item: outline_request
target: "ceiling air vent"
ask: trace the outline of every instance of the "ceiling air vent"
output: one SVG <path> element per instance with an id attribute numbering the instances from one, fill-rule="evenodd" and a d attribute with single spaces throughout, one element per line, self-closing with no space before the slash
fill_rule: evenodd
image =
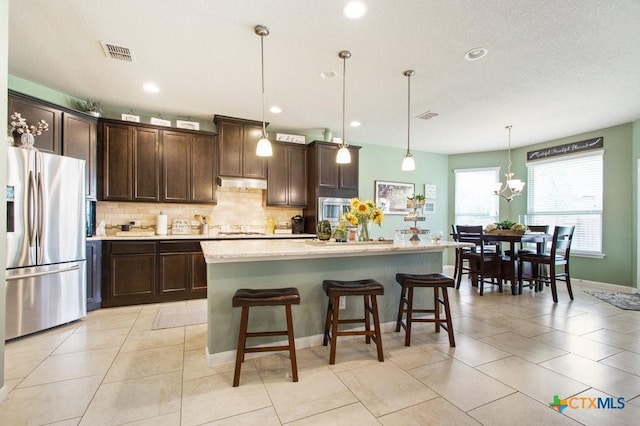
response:
<path id="1" fill-rule="evenodd" d="M 439 113 L 431 112 L 432 111 L 428 111 L 426 112 L 421 114 L 417 116 L 417 118 L 425 120 L 427 120 L 431 119 L 440 115 Z"/>
<path id="2" fill-rule="evenodd" d="M 106 56 L 110 58 L 129 62 L 133 62 L 134 58 L 132 51 L 128 48 L 120 46 L 102 41 L 100 41 Z"/>

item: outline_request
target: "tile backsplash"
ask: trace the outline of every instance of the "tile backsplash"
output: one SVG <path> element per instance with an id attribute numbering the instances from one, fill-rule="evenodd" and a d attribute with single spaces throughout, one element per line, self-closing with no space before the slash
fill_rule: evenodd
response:
<path id="1" fill-rule="evenodd" d="M 105 222 L 107 234 L 115 233 L 124 224 L 128 224 L 132 221 L 140 221 L 140 228 L 144 230 L 149 229 L 155 229 L 157 215 L 161 213 L 168 215 L 168 223 L 170 227 L 173 219 L 184 219 L 193 220 L 195 214 L 211 216 L 210 232 L 218 232 L 222 226 L 228 226 L 235 230 L 240 230 L 240 226 L 255 232 L 263 232 L 268 217 L 272 217 L 277 225 L 291 224 L 291 217 L 302 213 L 302 208 L 289 208 L 269 207 L 265 205 L 266 192 L 258 189 L 243 189 L 218 187 L 217 192 L 217 204 L 140 203 L 136 202 L 117 202 L 101 201 L 97 202 L 96 222 Z M 194 226 L 192 232 L 197 234 L 197 227 Z"/>

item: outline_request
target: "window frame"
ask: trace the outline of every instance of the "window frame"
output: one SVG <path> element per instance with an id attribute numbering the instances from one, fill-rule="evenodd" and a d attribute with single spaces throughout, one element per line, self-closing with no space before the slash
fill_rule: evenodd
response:
<path id="1" fill-rule="evenodd" d="M 530 223 L 534 224 L 536 215 L 550 217 L 576 217 L 572 224 L 561 220 L 557 222 L 545 220 L 550 227 L 550 233 L 556 225 L 577 225 L 571 251 L 572 255 L 584 257 L 603 258 L 604 230 L 604 152 L 604 148 L 578 154 L 560 156 L 541 160 L 526 162 L 528 187 L 527 192 L 527 217 Z M 599 180 L 600 188 L 600 200 L 597 200 L 595 208 L 578 210 L 536 211 L 534 206 L 536 186 L 535 179 L 532 173 L 536 166 L 554 164 L 562 166 L 562 174 L 566 173 L 575 177 L 579 170 L 566 170 L 571 166 L 569 163 L 586 157 L 599 158 L 601 163 Z M 582 230 L 577 223 L 583 218 L 597 215 L 594 223 L 598 223 L 596 227 L 600 234 L 594 237 L 588 234 L 585 243 L 593 242 L 597 245 L 586 249 L 575 244 L 580 244 L 580 234 Z M 575 181 L 582 182 L 581 178 Z"/>
<path id="2" fill-rule="evenodd" d="M 499 214 L 500 198 L 494 194 L 493 190 L 499 181 L 500 171 L 500 167 L 492 166 L 493 167 L 472 168 L 454 169 L 454 224 L 459 225 L 481 225 L 485 226 L 490 223 L 495 223 L 499 221 Z M 475 173 L 480 172 L 486 173 L 491 172 L 495 181 L 486 187 L 487 201 L 491 196 L 495 199 L 489 208 L 490 212 L 482 215 L 471 212 L 459 212 L 459 201 L 460 192 L 458 186 L 458 175 Z M 460 223 L 457 217 L 475 217 L 479 219 L 470 223 Z M 486 218 L 486 220 L 480 219 L 482 218 Z"/>

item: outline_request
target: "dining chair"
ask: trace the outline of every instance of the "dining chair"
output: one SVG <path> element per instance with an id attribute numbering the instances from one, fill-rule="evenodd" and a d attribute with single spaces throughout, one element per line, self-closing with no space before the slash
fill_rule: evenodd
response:
<path id="1" fill-rule="evenodd" d="M 494 285 L 498 285 L 499 291 L 502 292 L 501 263 L 501 254 L 498 246 L 492 245 L 488 246 L 483 243 L 483 226 L 470 226 L 456 225 L 456 229 L 455 233 L 457 241 L 476 244 L 474 248 L 467 250 L 461 250 L 458 266 L 458 272 L 456 278 L 456 289 L 459 289 L 461 283 L 462 275 L 467 274 L 473 283 L 477 283 L 480 295 L 484 294 L 484 284 L 487 283 Z"/>
<path id="2" fill-rule="evenodd" d="M 570 252 L 575 226 L 556 226 L 553 234 L 550 252 L 541 254 L 533 253 L 524 253 L 519 255 L 518 280 L 519 292 L 522 293 L 523 283 L 525 280 L 529 282 L 529 287 L 534 287 L 535 291 L 542 291 L 544 284 L 549 284 L 551 288 L 553 301 L 554 303 L 558 303 L 556 281 L 565 281 L 571 301 L 574 299 L 570 280 L 570 271 L 569 266 Z M 523 273 L 523 266 L 524 262 L 532 263 L 531 276 L 525 277 Z M 557 270 L 559 266 L 561 270 Z"/>

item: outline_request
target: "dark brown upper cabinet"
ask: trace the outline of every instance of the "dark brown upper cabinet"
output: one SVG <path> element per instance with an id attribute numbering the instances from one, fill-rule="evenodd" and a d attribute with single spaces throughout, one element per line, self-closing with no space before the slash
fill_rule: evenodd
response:
<path id="1" fill-rule="evenodd" d="M 303 207 L 307 205 L 307 174 L 306 145 L 288 143 L 284 142 L 272 142 L 273 156 L 268 158 L 267 199 L 267 205 L 272 206 L 284 206 Z"/>
<path id="2" fill-rule="evenodd" d="M 85 160 L 85 184 L 86 198 L 95 200 L 97 196 L 97 118 L 84 113 L 55 105 L 17 92 L 9 91 L 8 98 L 8 124 L 13 120 L 9 117 L 15 112 L 19 112 L 29 125 L 34 125 L 40 120 L 45 120 L 49 125 L 48 130 L 35 137 L 35 147 L 40 151 Z M 20 144 L 20 136 L 15 134 L 14 138 L 16 146 Z"/>
<path id="3" fill-rule="evenodd" d="M 359 179 L 358 175 L 359 171 L 359 146 L 350 145 L 349 149 L 351 156 L 351 163 L 345 164 L 337 164 L 336 159 L 338 147 L 335 143 L 324 142 L 320 141 L 314 141 L 309 144 L 307 153 L 308 157 L 310 174 L 309 184 L 310 192 L 315 197 L 323 196 L 349 198 L 358 196 L 358 191 Z"/>
<path id="4" fill-rule="evenodd" d="M 101 199 L 113 201 L 175 202 L 186 203 L 216 203 L 215 191 L 216 163 L 214 134 L 180 129 L 167 129 L 149 125 L 134 124 L 115 120 L 103 120 L 100 134 L 102 159 L 102 169 L 101 178 L 103 195 Z"/>
<path id="5" fill-rule="evenodd" d="M 223 116 L 215 115 L 214 122 L 217 126 L 218 137 L 219 171 L 220 176 L 255 178 L 265 179 L 267 176 L 267 163 L 265 158 L 256 155 L 256 151 L 257 143 L 261 137 L 262 133 L 262 122 Z"/>
<path id="6" fill-rule="evenodd" d="M 101 199 L 111 201 L 140 201 L 151 202 L 160 200 L 160 180 L 159 129 L 131 125 L 124 123 L 105 121 L 102 125 L 100 136 L 102 148 L 102 171 L 101 175 L 103 195 Z"/>
<path id="7" fill-rule="evenodd" d="M 63 140 L 62 147 L 64 156 L 85 160 L 85 185 L 86 197 L 93 200 L 97 200 L 97 129 L 97 119 L 92 117 L 87 117 L 79 114 L 75 114 L 64 112 L 62 117 L 63 127 Z"/>
<path id="8" fill-rule="evenodd" d="M 42 119 L 48 124 L 48 130 L 35 137 L 35 141 L 34 145 L 39 151 L 61 155 L 62 153 L 62 133 L 61 124 L 62 110 L 46 103 L 30 97 L 15 93 L 9 93 L 8 102 L 8 124 L 13 120 L 9 117 L 16 112 L 20 113 L 23 119 L 25 119 L 28 125 L 34 125 Z M 16 145 L 20 144 L 20 135 L 14 135 Z"/>

